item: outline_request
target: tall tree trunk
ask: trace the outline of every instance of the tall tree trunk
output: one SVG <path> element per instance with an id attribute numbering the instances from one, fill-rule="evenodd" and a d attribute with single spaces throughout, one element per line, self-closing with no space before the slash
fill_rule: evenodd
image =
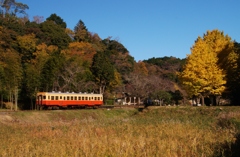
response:
<path id="1" fill-rule="evenodd" d="M 100 87 L 99 91 L 100 89 L 99 93 L 100 91 L 100 94 L 102 94 L 106 91 L 105 90 L 106 85 L 105 84 L 101 84 Z"/>
<path id="2" fill-rule="evenodd" d="M 217 104 L 217 97 L 214 95 L 210 95 L 210 99 L 211 103 L 212 106 L 216 106 Z M 218 100 L 219 102 L 219 99 Z"/>
<path id="3" fill-rule="evenodd" d="M 34 110 L 33 104 L 32 97 L 30 98 L 31 104 L 31 110 Z"/>
<path id="4" fill-rule="evenodd" d="M 220 104 L 220 102 L 221 96 L 216 96 L 216 105 L 219 106 Z"/>
<path id="5" fill-rule="evenodd" d="M 10 92 L 9 97 L 9 101 L 11 104 L 11 111 L 13 108 L 13 95 L 11 91 Z"/>
<path id="6" fill-rule="evenodd" d="M 200 105 L 204 106 L 205 104 L 204 100 L 204 96 L 202 94 L 201 96 L 201 100 L 202 104 Z"/>
<path id="7" fill-rule="evenodd" d="M 1 110 L 3 107 L 3 94 L 1 94 Z"/>
<path id="8" fill-rule="evenodd" d="M 210 99 L 211 103 L 210 106 L 215 106 L 214 97 L 213 95 L 210 95 Z"/>
<path id="9" fill-rule="evenodd" d="M 18 108 L 18 87 L 15 87 L 14 93 L 15 99 L 15 109 L 17 112 Z"/>
<path id="10" fill-rule="evenodd" d="M 196 98 L 196 103 L 197 107 L 199 103 L 200 105 L 200 102 L 201 98 L 197 97 Z"/>

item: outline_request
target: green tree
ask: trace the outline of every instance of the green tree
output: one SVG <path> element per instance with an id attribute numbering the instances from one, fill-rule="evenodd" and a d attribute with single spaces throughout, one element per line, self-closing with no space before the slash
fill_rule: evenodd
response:
<path id="1" fill-rule="evenodd" d="M 19 34 L 13 30 L 9 29 L 5 26 L 0 26 L 0 42 L 1 40 L 0 48 L 3 49 L 3 53 L 6 49 L 13 49 L 17 50 L 18 49 L 18 45 L 16 39 L 18 35 L 19 37 Z"/>
<path id="2" fill-rule="evenodd" d="M 128 51 L 122 44 L 115 40 L 111 40 L 108 38 L 106 39 L 105 39 L 101 42 L 104 44 L 106 52 L 107 52 L 110 59 L 112 63 L 117 70 L 121 75 L 127 75 L 131 72 L 133 71 L 134 67 L 134 58 L 131 56 L 130 56 Z"/>
<path id="3" fill-rule="evenodd" d="M 185 85 L 187 91 L 190 96 L 200 96 L 202 99 L 202 105 L 204 105 L 204 97 L 211 97 L 215 96 L 223 94 L 222 93 L 225 89 L 225 85 L 226 81 L 224 79 L 225 76 L 222 69 L 219 68 L 217 64 L 218 60 L 217 53 L 212 50 L 211 46 L 200 37 L 198 37 L 194 45 L 191 49 L 191 53 L 192 54 L 188 55 L 186 63 L 183 71 L 180 75 L 183 85 Z M 213 101 L 212 104 L 216 104 Z"/>
<path id="4" fill-rule="evenodd" d="M 30 8 L 28 6 L 28 5 L 21 3 L 17 2 L 14 0 L 3 0 L 0 2 L 2 9 L 3 9 L 5 14 L 9 14 L 11 13 L 15 15 L 18 13 L 26 15 L 26 14 L 25 10 Z"/>
<path id="5" fill-rule="evenodd" d="M 163 69 L 171 71 L 180 71 L 183 64 L 184 64 L 185 60 L 186 59 L 180 59 L 175 57 L 169 56 L 171 57 L 164 56 L 166 57 L 156 58 L 154 57 L 147 60 L 143 60 L 143 62 L 144 62 L 156 65 L 162 68 Z"/>
<path id="6" fill-rule="evenodd" d="M 5 65 L 4 64 L 6 63 L 2 63 L 4 62 L 0 60 L 0 92 L 1 100 L 0 98 L 1 104 L 1 108 L 3 108 L 3 97 L 6 91 L 6 79 L 4 71 L 4 67 Z M 0 52 L 0 56 L 2 59 L 2 55 L 1 57 L 2 54 Z"/>
<path id="7" fill-rule="evenodd" d="M 64 23 L 64 21 L 61 17 L 54 13 L 55 14 L 51 14 L 50 17 L 49 17 L 45 20 L 49 21 L 53 21 L 58 25 L 59 25 L 63 28 L 65 29 L 67 25 L 65 21 Z"/>
<path id="8" fill-rule="evenodd" d="M 65 60 L 65 56 L 62 54 L 58 52 L 60 51 L 56 51 L 52 53 L 46 61 L 43 67 L 41 75 L 41 83 L 42 83 L 40 91 L 52 91 L 56 90 L 57 87 L 56 82 L 57 84 L 58 74 L 61 73 L 61 68 L 64 64 Z"/>
<path id="9" fill-rule="evenodd" d="M 49 46 L 49 45 L 53 45 L 57 46 L 60 50 L 66 49 L 71 41 L 71 39 L 67 33 L 66 33 L 64 28 L 63 28 L 59 25 L 56 24 L 52 21 L 46 21 L 40 24 L 40 28 L 43 33 L 43 35 L 41 39 Z"/>
<path id="10" fill-rule="evenodd" d="M 183 98 L 183 94 L 179 91 L 181 90 L 177 90 L 174 92 L 170 92 L 172 91 L 168 92 L 172 95 L 172 100 L 175 101 L 175 104 L 178 105 L 180 100 L 184 99 Z"/>
<path id="11" fill-rule="evenodd" d="M 6 89 L 9 94 L 10 101 L 15 103 L 15 110 L 19 109 L 18 108 L 18 100 L 19 88 L 21 84 L 22 78 L 22 69 L 20 56 L 13 50 L 10 50 L 1 55 L 1 56 L 4 61 L 4 65 L 3 70 L 4 68 L 5 82 L 6 83 L 5 85 Z"/>
<path id="12" fill-rule="evenodd" d="M 18 37 L 20 34 L 20 36 L 24 35 L 25 31 L 24 28 L 25 30 L 24 21 L 23 23 L 22 19 L 19 18 L 12 15 L 8 15 L 8 18 L 4 18 L 0 17 L 0 25 L 4 26 L 6 28 L 10 31 L 11 31 L 11 34 L 9 34 L 14 36 L 12 37 L 15 41 L 15 33 Z"/>
<path id="13" fill-rule="evenodd" d="M 79 21 L 75 27 L 74 28 L 75 37 L 74 35 L 75 42 L 76 41 L 80 42 L 81 41 L 85 42 L 89 42 L 90 36 L 90 35 L 87 28 L 86 27 L 83 21 L 81 20 L 79 20 Z"/>
<path id="14" fill-rule="evenodd" d="M 231 59 L 231 63 L 230 61 L 227 72 L 227 86 L 228 90 L 227 95 L 228 93 L 227 97 L 230 98 L 231 102 L 231 104 L 235 105 L 239 105 L 240 103 L 240 96 L 239 98 L 240 92 L 240 56 L 239 58 L 240 52 L 240 44 L 236 42 L 234 44 L 234 53 L 231 54 L 233 55 L 229 55 Z"/>
<path id="15" fill-rule="evenodd" d="M 36 48 L 36 43 L 37 39 L 36 39 L 34 34 L 28 34 L 30 35 L 18 36 L 17 39 L 18 47 L 20 55 L 21 55 L 22 61 L 24 63 L 28 62 L 34 57 L 33 54 L 35 52 Z"/>
<path id="16" fill-rule="evenodd" d="M 95 90 L 94 87 L 95 86 L 92 81 L 91 73 L 89 69 L 89 67 L 85 67 L 84 63 L 85 61 L 80 57 L 76 55 L 72 56 L 68 55 L 66 55 L 66 58 L 62 67 L 61 66 L 61 71 L 58 75 L 57 83 L 58 87 L 57 87 L 59 91 L 81 92 L 92 92 Z"/>
<path id="17" fill-rule="evenodd" d="M 37 39 L 38 37 L 38 43 L 42 43 L 45 42 L 44 39 L 41 39 L 44 37 L 44 33 L 42 31 L 40 27 L 40 26 L 41 25 L 36 22 L 27 22 L 25 26 L 25 35 L 30 34 L 35 34 L 36 36 Z"/>
<path id="18" fill-rule="evenodd" d="M 25 67 L 24 71 L 25 75 L 24 75 L 25 77 L 23 81 L 23 89 L 25 98 L 29 100 L 30 99 L 31 106 L 24 106 L 28 108 L 34 109 L 34 103 L 33 101 L 36 96 L 37 92 L 40 90 L 41 82 L 41 76 L 43 69 L 44 66 L 50 55 L 49 56 L 48 48 L 46 44 L 41 44 L 36 46 L 36 50 L 33 55 L 36 56 L 29 61 L 31 62 L 26 63 L 24 67 Z"/>
<path id="19" fill-rule="evenodd" d="M 157 91 L 152 94 L 154 96 L 151 96 L 155 99 L 159 100 L 160 102 L 159 106 L 160 105 L 169 104 L 171 103 L 172 96 L 169 92 L 161 90 L 160 90 L 158 91 Z"/>
<path id="20" fill-rule="evenodd" d="M 105 88 L 109 86 L 111 81 L 114 80 L 114 68 L 109 59 L 106 52 L 98 52 L 94 55 L 91 69 L 92 73 L 94 76 L 95 81 L 99 86 L 99 92 L 104 94 Z"/>

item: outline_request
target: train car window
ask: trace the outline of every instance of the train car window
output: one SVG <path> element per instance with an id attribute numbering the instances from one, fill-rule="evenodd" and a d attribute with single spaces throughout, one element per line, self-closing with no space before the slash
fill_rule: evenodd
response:
<path id="1" fill-rule="evenodd" d="M 93 96 L 92 99 L 93 100 L 94 100 Z"/>
<path id="2" fill-rule="evenodd" d="M 50 100 L 50 96 L 48 96 L 48 100 Z"/>
<path id="3" fill-rule="evenodd" d="M 85 97 L 85 100 L 88 100 L 88 97 Z"/>
<path id="4" fill-rule="evenodd" d="M 75 100 L 77 100 L 77 96 L 75 96 Z"/>
<path id="5" fill-rule="evenodd" d="M 54 100 L 54 96 L 51 96 L 51 100 Z"/>
<path id="6" fill-rule="evenodd" d="M 67 96 L 67 100 L 69 100 L 69 96 Z"/>
<path id="7" fill-rule="evenodd" d="M 82 100 L 84 100 L 84 97 L 82 97 Z"/>
<path id="8" fill-rule="evenodd" d="M 81 100 L 81 97 L 78 97 L 78 100 Z"/>
<path id="9" fill-rule="evenodd" d="M 71 96 L 71 100 L 73 100 L 73 96 Z"/>
<path id="10" fill-rule="evenodd" d="M 62 99 L 62 96 L 60 96 L 60 99 Z"/>
<path id="11" fill-rule="evenodd" d="M 55 100 L 58 100 L 58 96 L 57 95 Z"/>
<path id="12" fill-rule="evenodd" d="M 46 96 L 43 96 L 44 101 L 46 98 Z"/>
<path id="13" fill-rule="evenodd" d="M 97 100 L 97 97 L 94 97 L 94 100 Z"/>
<path id="14" fill-rule="evenodd" d="M 63 98 L 65 100 L 66 100 L 64 96 Z"/>
<path id="15" fill-rule="evenodd" d="M 100 97 L 98 97 L 98 100 L 100 100 Z"/>

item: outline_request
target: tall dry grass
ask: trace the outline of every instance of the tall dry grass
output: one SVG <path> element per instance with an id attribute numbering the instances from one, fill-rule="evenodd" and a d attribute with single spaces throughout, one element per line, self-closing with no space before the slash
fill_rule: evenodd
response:
<path id="1" fill-rule="evenodd" d="M 71 156 L 82 157 L 137 157 L 197 157 L 223 156 L 225 150 L 221 145 L 228 146 L 236 140 L 235 135 L 237 131 L 231 123 L 226 123 L 222 127 L 217 115 L 215 120 L 210 118 L 208 113 L 205 117 L 209 118 L 209 122 L 205 118 L 199 119 L 200 114 L 195 113 L 196 119 L 190 116 L 196 111 L 192 111 L 177 109 L 175 111 L 176 115 L 172 115 L 174 110 L 163 109 L 149 110 L 142 113 L 115 110 L 107 111 L 105 110 L 91 111 L 86 114 L 79 111 L 80 116 L 74 116 L 70 119 L 66 119 L 71 111 L 65 113 L 57 114 L 54 120 L 47 122 L 45 121 L 36 123 L 27 121 L 15 121 L 7 123 L 0 123 L 0 137 L 1 141 L 0 152 L 0 156 L 5 157 L 14 156 L 54 157 L 58 156 L 65 157 Z M 186 112 L 182 118 L 178 117 L 182 112 Z M 78 112 L 74 111 L 75 115 Z M 199 125 L 196 123 L 202 123 Z M 163 111 L 166 115 L 164 116 Z"/>

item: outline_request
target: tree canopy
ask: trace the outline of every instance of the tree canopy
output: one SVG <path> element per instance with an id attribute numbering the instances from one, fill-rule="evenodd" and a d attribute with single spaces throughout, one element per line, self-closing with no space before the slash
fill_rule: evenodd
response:
<path id="1" fill-rule="evenodd" d="M 74 39 L 79 42 L 81 41 L 88 42 L 89 40 L 89 33 L 87 28 L 82 20 L 79 20 L 79 21 L 75 27 L 74 26 L 74 30 L 75 34 Z"/>
<path id="2" fill-rule="evenodd" d="M 191 54 L 187 58 L 185 66 L 183 71 L 180 75 L 183 84 L 186 88 L 190 96 L 199 96 L 206 97 L 220 95 L 223 93 L 226 87 L 226 75 L 219 65 L 219 60 L 223 58 L 219 58 L 219 54 L 223 52 L 225 49 L 227 42 L 221 42 L 223 33 L 214 29 L 212 32 L 208 31 L 203 38 L 198 37 L 194 45 L 191 49 Z M 228 36 L 224 36 L 230 45 L 230 41 Z"/>
<path id="3" fill-rule="evenodd" d="M 94 55 L 92 64 L 91 69 L 91 70 L 94 76 L 95 80 L 99 86 L 99 92 L 104 94 L 105 88 L 109 86 L 111 81 L 114 79 L 114 68 L 106 54 L 106 52 L 98 52 Z"/>
<path id="4" fill-rule="evenodd" d="M 42 39 L 44 40 L 47 45 L 56 45 L 60 50 L 65 49 L 66 49 L 71 41 L 71 38 L 66 34 L 64 29 L 59 25 L 56 24 L 52 21 L 46 21 L 40 24 L 40 28 L 43 33 L 42 35 Z"/>
<path id="5" fill-rule="evenodd" d="M 63 28 L 65 29 L 67 26 L 66 22 L 64 22 L 62 18 L 56 14 L 54 13 L 55 14 L 51 14 L 50 17 L 49 17 L 45 20 L 49 21 L 53 21 L 58 25 L 59 25 Z"/>
<path id="6" fill-rule="evenodd" d="M 180 59 L 173 56 L 168 56 L 150 59 L 137 62 L 125 46 L 120 42 L 109 37 L 102 39 L 96 32 L 90 32 L 85 24 L 82 20 L 77 21 L 73 30 L 66 28 L 67 25 L 62 18 L 55 13 L 51 14 L 45 21 L 43 16 L 35 16 L 31 22 L 26 15 L 27 5 L 11 0 L 1 0 L 0 27 L 0 93 L 5 101 L 17 99 L 18 93 L 23 104 L 27 103 L 26 108 L 34 108 L 34 99 L 37 91 L 50 91 L 55 90 L 64 92 L 68 91 L 75 92 L 97 92 L 104 93 L 105 98 L 112 98 L 119 93 L 125 93 L 129 96 L 140 97 L 142 100 L 151 97 L 155 99 L 165 99 L 165 102 L 178 104 L 183 98 L 195 96 L 205 98 L 215 98 L 219 96 L 230 98 L 232 103 L 236 104 L 240 104 L 239 93 L 240 95 L 240 73 L 240 47 L 236 40 L 234 43 L 229 36 L 218 30 L 207 31 L 202 37 L 198 37 L 191 49 L 191 54 L 185 59 Z M 28 104 L 31 99 L 31 105 Z"/>
<path id="7" fill-rule="evenodd" d="M 6 15 L 12 13 L 14 15 L 18 14 L 22 14 L 26 15 L 26 14 L 25 10 L 30 8 L 28 6 L 28 5 L 18 2 L 17 2 L 14 0 L 2 0 L 0 3 L 2 11 L 2 13 Z"/>

